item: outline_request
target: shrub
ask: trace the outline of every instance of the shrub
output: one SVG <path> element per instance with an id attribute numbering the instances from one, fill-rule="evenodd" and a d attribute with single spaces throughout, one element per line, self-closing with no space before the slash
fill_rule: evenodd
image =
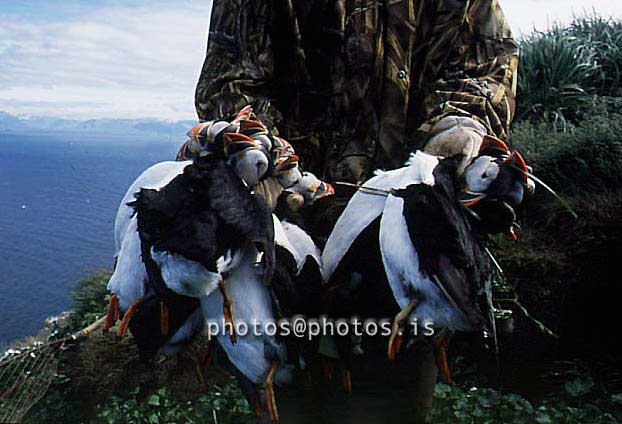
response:
<path id="1" fill-rule="evenodd" d="M 84 277 L 79 280 L 76 287 L 72 293 L 72 304 L 73 308 L 69 330 L 76 331 L 89 325 L 95 321 L 106 313 L 106 306 L 110 297 L 110 294 L 107 289 L 107 284 L 112 274 L 112 270 L 103 269 L 99 269 Z"/>
<path id="2" fill-rule="evenodd" d="M 551 359 L 570 359 L 578 357 L 609 361 L 609 368 L 617 369 L 615 363 L 607 359 L 616 355 L 615 340 L 608 335 L 617 332 L 617 301 L 622 291 L 617 278 L 622 249 L 622 150 L 622 114 L 612 113 L 614 101 L 606 98 L 584 111 L 591 118 L 566 127 L 566 131 L 559 131 L 550 123 L 521 122 L 514 126 L 511 137 L 512 145 L 524 153 L 535 174 L 550 185 L 572 206 L 579 219 L 574 219 L 555 198 L 541 188 L 523 213 L 523 230 L 518 242 L 503 241 L 494 252 L 528 312 L 561 336 L 559 340 L 552 340 L 525 319 L 516 307 L 514 316 L 521 318 L 516 324 L 516 332 L 508 337 L 506 360 L 515 362 L 507 367 L 529 367 L 520 363 L 530 360 L 537 364 L 546 355 Z M 621 379 L 610 372 L 603 375 L 604 384 L 619 385 Z M 501 307 L 513 307 L 504 302 Z"/>
<path id="3" fill-rule="evenodd" d="M 481 423 L 515 423 L 528 424 L 571 423 L 591 424 L 618 423 L 617 419 L 610 414 L 602 411 L 594 405 L 588 404 L 572 406 L 563 400 L 546 400 L 539 407 L 534 407 L 530 402 L 515 394 L 502 392 L 488 388 L 477 388 L 465 389 L 440 383 L 436 386 L 434 410 L 432 421 L 436 423 L 476 424 Z M 575 382 L 571 389 L 582 394 L 585 389 L 585 383 Z"/>
<path id="4" fill-rule="evenodd" d="M 597 81 L 601 79 L 601 71 L 592 49 L 586 48 L 580 39 L 570 35 L 566 29 L 555 27 L 549 31 L 536 33 L 521 43 L 521 59 L 518 77 L 517 116 L 519 120 L 527 118 L 543 118 L 550 121 L 565 120 L 576 120 L 578 113 L 590 99 L 590 94 L 594 92 Z"/>
<path id="5" fill-rule="evenodd" d="M 568 31 L 570 35 L 575 37 L 591 49 L 602 71 L 602 76 L 601 80 L 597 86 L 597 92 L 602 95 L 609 96 L 622 96 L 622 23 L 593 14 L 577 18 L 572 23 Z"/>
<path id="6" fill-rule="evenodd" d="M 520 42 L 521 56 L 518 76 L 517 119 L 543 120 L 551 122 L 575 122 L 590 116 L 586 113 L 595 96 L 622 96 L 622 23 L 594 15 L 575 18 L 569 27 L 555 26 L 548 31 L 535 33 Z"/>
<path id="7" fill-rule="evenodd" d="M 524 153 L 529 164 L 533 166 L 535 174 L 558 192 L 566 196 L 575 196 L 599 194 L 606 194 L 616 190 L 622 186 L 622 115 L 608 112 L 608 104 L 602 102 L 589 109 L 590 118 L 562 132 L 557 130 L 550 123 L 521 123 L 514 126 L 510 139 L 513 147 Z M 541 190 L 539 196 L 545 191 Z"/>
<path id="8" fill-rule="evenodd" d="M 253 416 L 248 404 L 237 387 L 235 382 L 232 378 L 224 387 L 213 386 L 207 395 L 202 396 L 195 401 L 183 401 L 176 398 L 165 388 L 161 388 L 154 393 L 141 400 L 137 399 L 138 389 L 132 391 L 130 399 L 124 399 L 114 396 L 109 399 L 105 404 L 98 406 L 97 416 L 91 423 L 96 424 L 102 423 L 111 424 L 139 424 L 200 423 L 226 424 L 230 423 L 241 424 L 253 422 Z"/>

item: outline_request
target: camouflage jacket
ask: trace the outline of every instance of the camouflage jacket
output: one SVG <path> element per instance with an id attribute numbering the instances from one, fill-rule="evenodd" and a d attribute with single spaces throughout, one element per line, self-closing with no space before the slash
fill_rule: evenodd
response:
<path id="1" fill-rule="evenodd" d="M 517 75 L 518 49 L 497 0 L 214 0 L 210 25 L 207 53 L 196 91 L 196 108 L 201 121 L 231 116 L 244 105 L 251 103 L 260 118 L 293 144 L 305 167 L 324 180 L 364 181 L 375 167 L 391 168 L 400 166 L 411 151 L 424 145 L 435 122 L 448 115 L 470 116 L 485 125 L 491 135 L 505 139 L 513 114 Z"/>

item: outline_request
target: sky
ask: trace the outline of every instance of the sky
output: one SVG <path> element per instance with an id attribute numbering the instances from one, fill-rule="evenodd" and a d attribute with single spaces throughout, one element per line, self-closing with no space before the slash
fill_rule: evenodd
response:
<path id="1" fill-rule="evenodd" d="M 0 0 L 0 110 L 19 116 L 50 116 L 79 119 L 104 118 L 157 118 L 171 121 L 194 119 L 194 90 L 205 54 L 211 0 Z M 622 0 L 499 0 L 516 35 L 529 34 L 533 29 L 544 30 L 553 22 L 568 23 L 574 14 L 595 10 L 602 15 L 622 19 Z"/>

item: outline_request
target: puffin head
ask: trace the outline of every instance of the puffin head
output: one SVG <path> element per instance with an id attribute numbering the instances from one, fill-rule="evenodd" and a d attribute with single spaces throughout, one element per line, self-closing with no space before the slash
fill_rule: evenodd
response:
<path id="1" fill-rule="evenodd" d="M 463 205 L 473 208 L 477 215 L 481 217 L 481 224 L 488 233 L 510 232 L 514 238 L 513 228 L 515 224 L 516 217 L 514 209 L 523 203 L 526 193 L 533 192 L 533 183 L 528 177 L 529 169 L 522 155 L 517 151 L 512 152 L 504 142 L 491 136 L 485 136 L 478 155 L 465 170 L 464 175 L 466 187 L 461 194 L 461 201 Z"/>
<path id="2" fill-rule="evenodd" d="M 301 180 L 302 176 L 298 166 L 299 157 L 295 154 L 275 162 L 274 173 L 277 179 L 283 188 L 287 189 L 295 185 Z"/>
<path id="3" fill-rule="evenodd" d="M 225 133 L 223 137 L 223 145 L 225 154 L 228 159 L 228 166 L 249 186 L 253 186 L 259 183 L 259 182 L 269 169 L 269 159 L 263 151 L 261 144 L 246 135 L 238 133 Z"/>
<path id="4" fill-rule="evenodd" d="M 300 194 L 304 199 L 305 204 L 310 205 L 322 198 L 334 195 L 334 189 L 331 184 L 322 181 L 310 172 L 303 172 L 298 182 L 287 190 Z"/>

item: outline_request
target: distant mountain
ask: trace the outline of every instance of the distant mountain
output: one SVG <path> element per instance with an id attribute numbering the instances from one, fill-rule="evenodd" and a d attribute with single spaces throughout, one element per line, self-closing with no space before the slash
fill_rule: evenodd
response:
<path id="1" fill-rule="evenodd" d="M 0 131 L 17 130 L 21 130 L 25 129 L 24 125 L 20 119 L 9 114 L 4 112 L 0 111 Z"/>
<path id="2" fill-rule="evenodd" d="M 184 137 L 186 133 L 192 126 L 196 125 L 197 121 L 166 121 L 154 119 L 103 119 L 77 120 L 49 117 L 19 117 L 0 111 L 0 132 L 13 132 L 17 133 L 35 131 L 48 133 L 61 132 L 76 132 L 83 133 L 109 135 L 150 136 L 159 136 Z"/>

